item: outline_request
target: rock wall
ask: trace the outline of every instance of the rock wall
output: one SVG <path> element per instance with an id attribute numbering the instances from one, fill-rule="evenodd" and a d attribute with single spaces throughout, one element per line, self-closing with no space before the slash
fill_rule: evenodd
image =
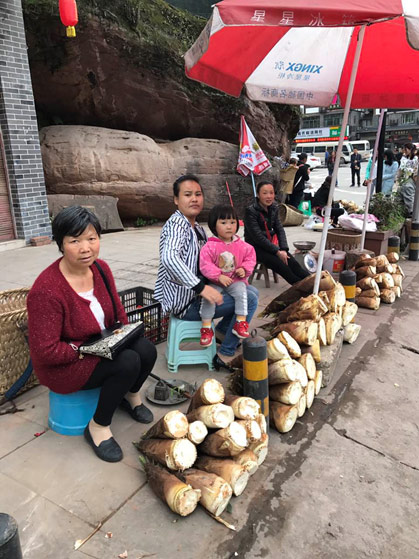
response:
<path id="1" fill-rule="evenodd" d="M 84 126 L 52 126 L 41 129 L 40 135 L 45 177 L 48 194 L 96 195 L 110 195 L 118 198 L 118 210 L 125 223 L 138 217 L 166 220 L 175 209 L 172 192 L 173 181 L 182 174 L 193 173 L 199 177 L 205 193 L 205 211 L 201 217 L 205 218 L 210 208 L 217 203 L 228 202 L 225 183 L 229 183 L 235 205 L 242 216 L 244 208 L 253 200 L 251 179 L 242 177 L 235 172 L 238 154 L 238 146 L 218 140 L 187 138 L 173 142 L 159 143 L 144 135 L 126 131 Z M 263 178 L 277 184 L 279 177 L 279 168 L 275 162 L 273 169 L 263 174 Z"/>
<path id="2" fill-rule="evenodd" d="M 299 127 L 298 108 L 282 105 L 270 105 L 252 102 L 246 98 L 235 99 L 186 78 L 182 55 L 198 36 L 206 20 L 178 10 L 161 0 L 146 1 L 78 0 L 79 22 L 76 39 L 66 39 L 64 28 L 58 18 L 57 0 L 23 0 L 28 51 L 36 106 L 41 126 L 54 124 L 90 125 L 138 132 L 159 140 L 175 140 L 187 137 L 213 138 L 238 144 L 240 114 L 244 114 L 251 129 L 261 146 L 271 154 L 279 154 L 289 150 L 289 137 L 294 137 Z"/>

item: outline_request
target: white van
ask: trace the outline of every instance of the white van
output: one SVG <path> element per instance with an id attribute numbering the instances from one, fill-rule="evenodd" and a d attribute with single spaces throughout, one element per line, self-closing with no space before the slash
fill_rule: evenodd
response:
<path id="1" fill-rule="evenodd" d="M 328 148 L 332 148 L 337 151 L 338 142 L 330 141 L 325 142 L 313 142 L 297 143 L 296 146 L 295 151 L 297 154 L 304 153 L 313 154 L 321 159 L 323 165 L 325 162 L 325 154 Z M 344 140 L 342 150 L 340 164 L 349 163 L 351 154 L 353 150 L 350 142 Z"/>
<path id="2" fill-rule="evenodd" d="M 351 141 L 352 149 L 357 149 L 361 156 L 363 160 L 367 160 L 369 159 L 370 151 L 370 142 L 367 140 L 358 140 L 356 141 Z"/>

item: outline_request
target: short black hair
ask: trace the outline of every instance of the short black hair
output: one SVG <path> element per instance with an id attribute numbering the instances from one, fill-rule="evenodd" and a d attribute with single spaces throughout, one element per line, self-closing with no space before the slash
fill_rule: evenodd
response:
<path id="1" fill-rule="evenodd" d="M 223 220 L 226 219 L 235 219 L 237 223 L 236 232 L 237 233 L 239 229 L 239 220 L 237 212 L 233 206 L 227 204 L 223 205 L 220 204 L 215 206 L 210 210 L 208 218 L 208 226 L 212 233 L 217 237 L 216 224 L 219 219 Z"/>
<path id="2" fill-rule="evenodd" d="M 77 237 L 82 234 L 89 225 L 92 225 L 100 238 L 102 228 L 96 215 L 86 208 L 79 206 L 70 206 L 61 210 L 54 219 L 52 225 L 52 229 L 53 237 L 57 244 L 60 252 L 63 252 L 62 246 L 64 237 L 67 236 Z"/>
<path id="3" fill-rule="evenodd" d="M 181 182 L 182 183 L 186 181 L 193 181 L 200 185 L 201 187 L 202 192 L 204 191 L 203 190 L 199 180 L 197 176 L 192 174 L 186 174 L 177 178 L 173 184 L 173 193 L 174 197 L 178 197 L 179 195 Z"/>
<path id="4" fill-rule="evenodd" d="M 299 153 L 299 159 L 300 161 L 304 161 L 307 160 L 308 156 L 308 154 L 304 152 L 303 151 L 300 155 Z"/>
<path id="5" fill-rule="evenodd" d="M 274 192 L 275 190 L 273 183 L 270 181 L 262 181 L 258 183 L 257 184 L 256 189 L 256 193 L 258 194 L 260 190 L 263 186 L 270 185 L 274 188 Z"/>

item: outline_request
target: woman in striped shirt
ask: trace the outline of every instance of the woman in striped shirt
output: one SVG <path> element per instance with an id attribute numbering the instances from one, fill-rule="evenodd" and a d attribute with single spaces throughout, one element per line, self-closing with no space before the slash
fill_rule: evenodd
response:
<path id="1" fill-rule="evenodd" d="M 208 302 L 217 304 L 215 318 L 223 317 L 216 327 L 217 337 L 224 338 L 219 349 L 220 355 L 233 356 L 240 340 L 231 332 L 235 321 L 234 300 L 228 295 L 223 295 L 211 286 L 205 284 L 199 273 L 199 251 L 207 240 L 206 233 L 196 220 L 204 206 L 204 195 L 198 179 L 195 175 L 184 175 L 177 179 L 173 186 L 174 202 L 178 209 L 168 220 L 162 229 L 159 246 L 160 262 L 154 296 L 161 304 L 164 312 L 170 312 L 182 320 L 200 321 L 200 297 L 204 297 Z M 249 323 L 258 305 L 258 290 L 249 284 L 247 288 L 248 302 L 248 312 L 247 321 Z M 217 355 L 213 363 L 217 369 L 225 364 Z"/>

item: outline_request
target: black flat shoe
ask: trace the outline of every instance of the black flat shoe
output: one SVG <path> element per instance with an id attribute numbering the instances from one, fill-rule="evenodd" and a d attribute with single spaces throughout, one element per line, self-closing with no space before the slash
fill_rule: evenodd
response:
<path id="1" fill-rule="evenodd" d="M 121 461 L 123 457 L 123 453 L 121 448 L 118 444 L 113 437 L 105 441 L 103 441 L 97 446 L 94 442 L 91 435 L 89 430 L 89 426 L 87 425 L 84 432 L 84 436 L 86 440 L 93 449 L 96 455 L 101 459 L 108 462 L 116 462 Z"/>
<path id="2" fill-rule="evenodd" d="M 120 405 L 121 408 L 128 412 L 135 421 L 142 423 L 151 423 L 154 418 L 153 414 L 144 404 L 140 404 L 133 409 L 127 400 L 123 399 Z"/>
<path id="3" fill-rule="evenodd" d="M 228 364 L 221 359 L 216 353 L 215 355 L 212 362 L 212 363 L 216 371 L 220 371 L 221 367 L 231 373 L 233 372 L 233 368 Z"/>

